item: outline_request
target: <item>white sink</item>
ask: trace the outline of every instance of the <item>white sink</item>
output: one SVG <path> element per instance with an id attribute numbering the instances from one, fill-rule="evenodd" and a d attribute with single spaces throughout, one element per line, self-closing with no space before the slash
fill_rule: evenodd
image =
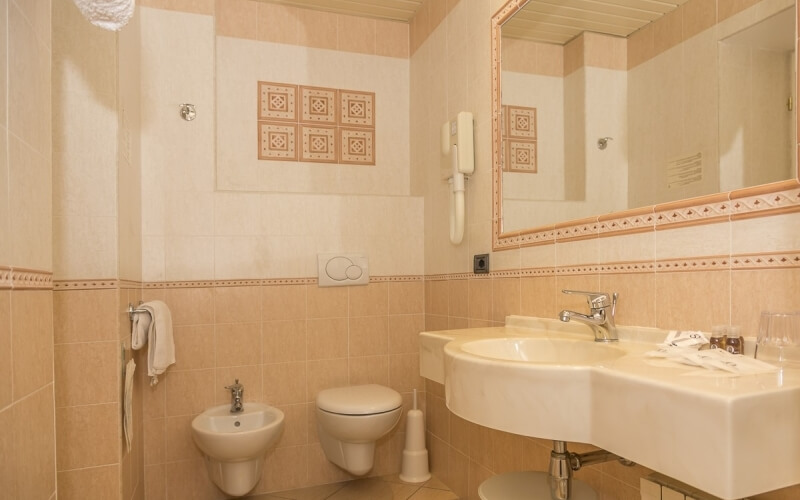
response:
<path id="1" fill-rule="evenodd" d="M 578 365 L 593 364 L 601 361 L 613 359 L 623 356 L 627 353 L 612 344 L 593 342 L 588 342 L 584 339 L 579 340 L 569 339 L 539 338 L 494 338 L 465 342 L 460 346 L 461 350 L 470 354 L 499 360 L 546 364 L 569 365 Z"/>
<path id="2" fill-rule="evenodd" d="M 252 490 L 260 478 L 263 467 L 263 460 L 269 448 L 277 442 L 284 427 L 284 415 L 281 410 L 264 404 L 248 402 L 244 404 L 244 411 L 236 413 L 230 413 L 231 405 L 222 405 L 209 408 L 192 420 L 192 434 L 195 442 L 205 455 L 208 472 L 214 483 L 224 492 L 236 496 L 242 496 Z"/>
<path id="3" fill-rule="evenodd" d="M 666 331 L 649 328 L 618 327 L 620 341 L 610 344 L 594 342 L 593 335 L 582 325 L 537 318 L 508 317 L 505 326 L 420 333 L 420 375 L 445 385 L 446 406 L 455 414 L 480 425 L 525 436 L 592 444 L 727 500 L 741 498 L 800 483 L 800 368 L 759 375 L 739 376 L 647 358 L 643 355 L 666 337 Z M 714 474 L 709 474 L 709 464 L 714 464 Z"/>

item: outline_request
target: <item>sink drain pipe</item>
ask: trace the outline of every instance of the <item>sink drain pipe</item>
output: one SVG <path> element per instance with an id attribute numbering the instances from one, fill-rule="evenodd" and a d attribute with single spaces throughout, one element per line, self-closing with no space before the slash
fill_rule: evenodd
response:
<path id="1" fill-rule="evenodd" d="M 618 460 L 622 465 L 631 466 L 635 463 L 604 450 L 598 450 L 581 454 L 569 452 L 565 441 L 553 441 L 553 449 L 550 454 L 549 471 L 549 486 L 552 500 L 569 500 L 571 496 L 571 487 L 573 472 L 581 469 L 582 467 L 613 460 Z"/>

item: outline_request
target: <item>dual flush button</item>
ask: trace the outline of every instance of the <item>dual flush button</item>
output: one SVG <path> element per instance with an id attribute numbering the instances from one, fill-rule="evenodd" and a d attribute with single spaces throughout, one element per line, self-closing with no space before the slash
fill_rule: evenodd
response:
<path id="1" fill-rule="evenodd" d="M 369 281 L 369 275 L 368 258 L 363 254 L 318 254 L 318 282 L 320 287 L 358 285 L 366 285 Z"/>

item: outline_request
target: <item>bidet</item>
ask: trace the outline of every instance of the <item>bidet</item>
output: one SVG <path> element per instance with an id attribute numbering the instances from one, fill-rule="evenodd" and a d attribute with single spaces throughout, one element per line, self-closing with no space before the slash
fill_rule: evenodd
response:
<path id="1" fill-rule="evenodd" d="M 261 403 L 249 403 L 240 411 L 232 413 L 230 405 L 220 405 L 208 409 L 192 420 L 192 434 L 195 442 L 204 454 L 208 472 L 213 482 L 225 493 L 235 496 L 243 496 L 253 489 L 260 478 L 263 468 L 263 460 L 268 449 L 278 440 L 284 425 L 284 413 L 278 409 Z"/>

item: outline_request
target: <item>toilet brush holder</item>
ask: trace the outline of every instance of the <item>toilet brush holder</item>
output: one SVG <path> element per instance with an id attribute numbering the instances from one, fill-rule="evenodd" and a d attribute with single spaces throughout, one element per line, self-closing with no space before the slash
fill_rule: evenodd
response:
<path id="1" fill-rule="evenodd" d="M 401 472 L 399 477 L 402 481 L 410 483 L 420 483 L 428 480 L 431 476 L 429 471 L 428 456 L 428 452 L 425 446 L 425 437 L 424 418 L 423 414 L 417 407 L 417 394 L 415 389 L 413 400 L 413 409 L 408 411 L 406 424 L 405 447 L 403 454 Z"/>

